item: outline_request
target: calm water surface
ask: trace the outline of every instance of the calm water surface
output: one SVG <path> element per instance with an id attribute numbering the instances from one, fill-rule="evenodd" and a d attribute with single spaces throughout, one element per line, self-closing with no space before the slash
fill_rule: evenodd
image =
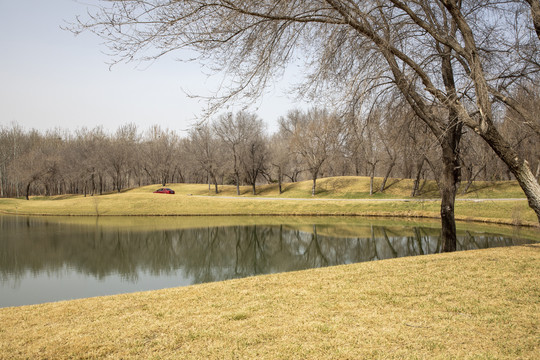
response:
<path id="1" fill-rule="evenodd" d="M 78 298 L 174 287 L 257 275 L 415 255 L 440 252 L 439 229 L 432 223 L 420 226 L 394 225 L 356 218 L 329 219 L 327 224 L 322 218 L 306 219 L 284 218 L 274 219 L 266 218 L 253 225 L 237 225 L 243 221 L 232 217 L 230 223 L 225 218 L 131 218 L 59 218 L 0 216 L 0 307 L 24 305 Z M 483 231 L 459 230 L 458 250 L 517 245 L 532 242 L 517 235 L 502 235 Z"/>

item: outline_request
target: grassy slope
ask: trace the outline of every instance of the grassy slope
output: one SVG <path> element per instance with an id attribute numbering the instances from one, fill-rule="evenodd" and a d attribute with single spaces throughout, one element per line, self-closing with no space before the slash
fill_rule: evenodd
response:
<path id="1" fill-rule="evenodd" d="M 389 179 L 384 192 L 378 191 L 382 178 L 375 178 L 374 185 L 374 195 L 369 195 L 369 177 L 342 176 L 318 179 L 317 184 L 316 198 L 363 199 L 373 198 L 377 199 L 382 198 L 388 199 L 395 198 L 409 198 L 413 185 L 413 179 Z M 482 182 L 474 182 L 466 194 L 459 193 L 458 198 L 525 198 L 523 192 L 516 181 Z M 311 190 L 312 182 L 308 180 L 295 183 L 287 183 L 282 186 L 283 191 L 280 196 L 277 184 L 263 185 L 257 187 L 257 196 L 264 197 L 305 198 L 311 198 Z M 179 194 L 207 195 L 216 196 L 213 185 L 209 190 L 207 185 L 191 184 L 170 184 L 169 187 L 173 187 Z M 422 188 L 420 195 L 416 198 L 440 198 L 435 181 L 426 181 Z M 236 186 L 219 186 L 219 196 L 236 196 Z M 252 197 L 252 190 L 250 186 L 244 186 L 239 189 L 242 196 Z M 136 189 L 142 192 L 150 192 L 156 189 L 156 184 Z"/>
<path id="2" fill-rule="evenodd" d="M 0 199 L 0 212 L 24 214 L 77 215 L 361 215 L 382 216 L 427 217 L 437 218 L 441 207 L 437 201 L 391 202 L 369 202 L 368 199 L 398 199 L 409 198 L 409 193 L 412 185 L 410 180 L 391 179 L 387 191 L 369 196 L 369 179 L 364 177 L 338 177 L 319 179 L 318 186 L 317 201 L 298 201 L 293 199 L 301 198 L 310 199 L 311 182 L 307 181 L 285 185 L 283 194 L 278 194 L 277 185 L 267 185 L 258 187 L 257 200 L 254 200 L 249 187 L 243 187 L 241 191 L 242 195 L 238 198 L 234 186 L 219 186 L 220 192 L 216 197 L 212 187 L 210 191 L 207 185 L 187 184 L 169 184 L 177 191 L 176 195 L 153 194 L 156 185 L 129 190 L 118 194 L 88 197 L 70 195 L 53 197 L 35 197 L 28 201 L 17 199 Z M 474 220 L 512 224 L 537 224 L 534 212 L 529 208 L 525 200 L 503 202 L 458 202 L 456 206 L 456 218 L 463 220 Z M 461 196 L 468 199 L 483 198 L 524 198 L 523 194 L 515 182 L 499 182 L 497 183 L 474 183 L 473 191 Z M 429 199 L 438 197 L 434 182 L 427 182 L 423 189 L 422 196 L 414 199 Z M 334 201 L 330 199 L 364 199 L 365 201 Z M 292 199 L 275 201 L 268 198 Z"/>
<path id="3" fill-rule="evenodd" d="M 164 290 L 0 309 L 0 358 L 191 358 L 200 359 L 247 358 L 279 359 L 332 358 L 410 358 L 535 359 L 540 347 L 538 335 L 540 296 L 540 245 L 533 245 L 396 259 L 264 276 Z M 178 192 L 175 196 L 152 194 L 153 186 L 97 197 L 65 196 L 30 200 L 0 199 L 0 211 L 41 214 L 131 215 L 260 213 L 289 214 L 322 213 L 428 215 L 437 216 L 439 203 L 435 202 L 415 203 L 384 203 L 281 201 L 197 197 L 188 195 L 212 195 L 206 185 L 170 185 Z M 510 202 L 458 203 L 457 216 L 512 221 L 535 218 L 524 200 Z M 366 197 L 366 178 L 340 178 L 319 181 L 321 192 L 316 196 L 332 198 Z M 162 226 L 182 227 L 191 226 L 190 219 L 219 225 L 221 218 L 156 218 L 152 221 L 130 217 L 101 217 L 99 223 L 141 227 Z M 480 198 L 523 197 L 514 184 L 506 182 L 487 187 L 480 184 L 480 190 L 467 196 Z M 309 183 L 290 184 L 282 197 L 309 198 Z M 394 184 L 382 197 L 402 198 L 411 188 L 402 181 Z M 254 223 L 283 222 L 285 218 L 251 217 L 238 218 L 234 221 Z M 262 187 L 260 197 L 278 195 L 275 186 Z M 234 187 L 225 187 L 219 195 L 235 195 Z M 324 218 L 324 223 L 340 223 L 344 217 Z M 84 220 L 65 217 L 57 220 L 79 222 Z"/>
<path id="4" fill-rule="evenodd" d="M 538 333 L 540 297 L 540 246 L 533 245 L 404 258 L 265 276 L 156 291 L 11 308 L 0 309 L 0 358 L 148 358 L 173 359 L 182 358 L 205 359 L 353 359 L 370 358 L 461 359 L 536 359 L 540 348 Z"/>

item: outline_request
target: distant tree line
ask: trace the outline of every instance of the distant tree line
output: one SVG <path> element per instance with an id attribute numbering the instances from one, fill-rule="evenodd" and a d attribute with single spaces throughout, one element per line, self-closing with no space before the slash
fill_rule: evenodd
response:
<path id="1" fill-rule="evenodd" d="M 82 194 L 92 196 L 142 185 L 176 183 L 204 183 L 217 193 L 221 185 L 235 185 L 239 195 L 241 186 L 248 184 L 256 195 L 258 184 L 276 183 L 281 193 L 283 183 L 309 179 L 313 181 L 312 194 L 316 194 L 316 180 L 323 177 L 352 175 L 371 177 L 370 193 L 384 192 L 390 177 L 414 179 L 411 195 L 416 196 L 422 193 L 422 185 L 427 179 L 440 180 L 441 168 L 441 150 L 437 140 L 425 123 L 415 118 L 414 112 L 402 102 L 396 101 L 362 116 L 350 112 L 340 113 L 322 108 L 314 108 L 306 111 L 292 110 L 278 120 L 279 128 L 275 133 L 269 134 L 264 123 L 257 115 L 248 112 L 226 113 L 192 128 L 185 135 L 154 125 L 146 129 L 139 129 L 133 124 L 122 125 L 113 133 L 107 133 L 101 127 L 80 129 L 73 133 L 59 129 L 42 132 L 24 129 L 16 124 L 0 127 L 0 197 L 18 197 L 36 195 Z M 461 135 L 467 139 L 459 154 L 459 162 L 463 176 L 460 192 L 467 192 L 473 180 L 511 180 L 513 176 L 506 166 L 487 144 L 470 130 L 464 128 Z M 530 164 L 538 180 L 540 173 L 540 134 L 529 131 L 513 112 L 501 109 L 496 123 L 499 130 Z M 531 91 L 520 94 L 521 103 L 533 112 L 539 113 L 538 93 Z M 382 181 L 375 184 L 374 177 L 381 177 Z"/>

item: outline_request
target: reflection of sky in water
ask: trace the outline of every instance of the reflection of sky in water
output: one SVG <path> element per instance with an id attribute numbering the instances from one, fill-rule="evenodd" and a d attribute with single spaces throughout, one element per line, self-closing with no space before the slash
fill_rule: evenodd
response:
<path id="1" fill-rule="evenodd" d="M 437 228 L 407 227 L 392 228 L 367 224 L 358 225 L 357 221 L 343 225 L 311 225 L 237 226 L 145 231 L 133 231 L 128 228 L 106 227 L 59 223 L 54 221 L 34 218 L 0 216 L 0 307 L 30 304 L 166 288 L 241 277 L 389 258 L 439 252 L 440 244 Z M 459 234 L 458 249 L 471 249 L 519 244 L 527 242 L 506 236 L 463 231 Z M 328 234 L 341 234 L 338 238 Z"/>
<path id="2" fill-rule="evenodd" d="M 112 274 L 100 279 L 75 271 L 66 268 L 62 271 L 46 274 L 33 274 L 28 271 L 22 276 L 15 280 L 2 282 L 0 301 L 0 307 L 16 306 L 83 298 L 168 288 L 191 285 L 193 281 L 175 273 L 171 274 L 154 275 L 142 270 L 137 273 L 137 279 L 127 279 L 121 274 Z"/>

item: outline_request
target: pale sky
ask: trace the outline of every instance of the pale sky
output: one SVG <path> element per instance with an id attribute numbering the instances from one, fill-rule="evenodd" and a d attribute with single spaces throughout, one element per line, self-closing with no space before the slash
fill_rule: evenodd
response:
<path id="1" fill-rule="evenodd" d="M 113 132 L 121 125 L 134 122 L 142 132 L 154 124 L 176 131 L 185 131 L 204 108 L 202 101 L 188 98 L 182 90 L 200 95 L 210 96 L 213 83 L 219 79 L 207 79 L 199 64 L 174 61 L 183 54 L 172 54 L 151 64 L 118 64 L 109 70 L 109 57 L 103 53 L 108 50 L 101 44 L 102 40 L 88 32 L 77 36 L 60 28 L 65 22 L 74 20 L 76 15 L 83 15 L 95 0 L 0 0 L 0 126 L 10 126 L 13 122 L 28 130 L 34 128 L 42 131 L 57 128 L 73 131 L 83 127 L 103 126 L 106 131 Z M 275 87 L 251 108 L 268 124 L 268 130 L 272 133 L 277 127 L 277 119 L 295 106 L 293 98 L 286 95 L 290 85 L 278 82 Z"/>

